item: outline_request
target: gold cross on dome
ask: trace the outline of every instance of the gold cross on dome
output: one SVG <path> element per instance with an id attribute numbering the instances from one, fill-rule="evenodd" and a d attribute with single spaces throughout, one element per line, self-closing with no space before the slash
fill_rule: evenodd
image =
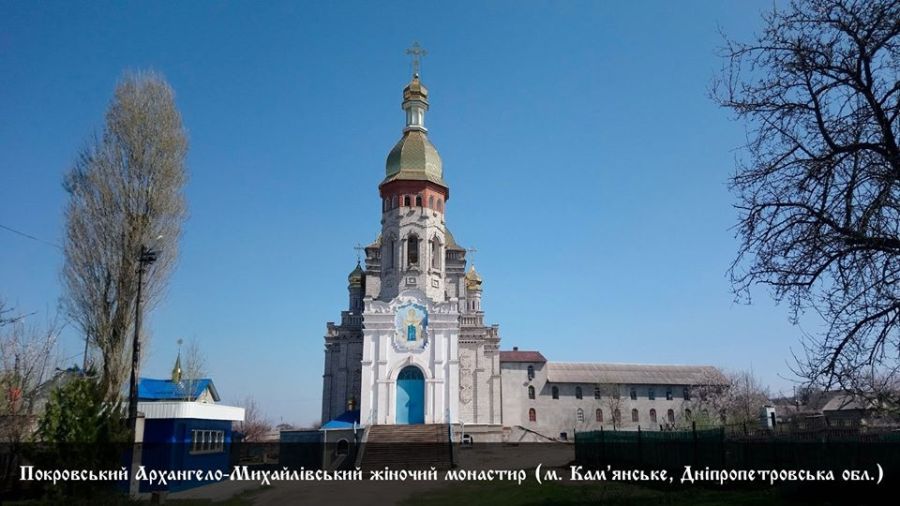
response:
<path id="1" fill-rule="evenodd" d="M 412 62 L 413 76 L 415 77 L 419 75 L 420 65 L 420 59 L 427 55 L 427 51 L 421 47 L 418 41 L 414 41 L 411 47 L 406 50 L 406 54 L 412 56 Z"/>
<path id="2" fill-rule="evenodd" d="M 466 252 L 470 255 L 469 261 L 470 263 L 474 263 L 474 257 L 478 250 L 477 249 L 473 247 L 474 248 L 466 248 Z"/>
<path id="3" fill-rule="evenodd" d="M 364 248 L 360 243 L 357 243 L 354 247 L 357 253 L 357 262 L 360 263 L 360 255 L 361 251 L 365 250 L 365 246 Z"/>

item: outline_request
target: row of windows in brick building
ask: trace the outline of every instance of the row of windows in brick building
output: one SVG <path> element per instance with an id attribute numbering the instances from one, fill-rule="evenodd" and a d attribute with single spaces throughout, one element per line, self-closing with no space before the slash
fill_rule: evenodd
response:
<path id="1" fill-rule="evenodd" d="M 575 399 L 583 399 L 583 391 L 581 386 L 576 386 L 575 391 Z M 534 386 L 528 386 L 528 399 L 535 399 L 536 393 Z M 556 386 L 552 386 L 551 393 L 553 399 L 559 399 L 559 388 Z M 600 386 L 594 387 L 594 399 L 601 399 L 602 393 Z M 631 400 L 637 400 L 638 396 L 637 389 L 631 387 L 629 396 Z M 656 400 L 656 389 L 650 388 L 647 395 L 649 400 Z M 682 396 L 684 400 L 690 400 L 690 389 L 686 387 L 682 391 Z M 673 389 L 666 389 L 665 394 L 666 400 L 673 400 Z"/>
<path id="2" fill-rule="evenodd" d="M 640 413 L 638 409 L 631 409 L 631 419 L 632 423 L 641 423 Z M 655 409 L 649 409 L 649 423 L 654 424 L 659 423 L 657 412 Z M 604 414 L 603 410 L 599 408 L 595 410 L 595 421 L 599 423 L 604 423 Z M 668 409 L 666 415 L 666 421 L 670 424 L 675 424 L 675 414 L 673 409 Z M 535 408 L 530 408 L 528 414 L 529 418 L 529 422 L 537 422 L 537 412 Z M 621 423 L 621 413 L 619 409 L 613 410 L 613 421 L 616 425 Z M 578 422 L 585 422 L 585 414 L 583 409 L 579 408 L 576 412 L 576 418 Z M 690 420 L 692 416 L 691 409 L 685 409 L 684 414 L 685 418 Z"/>
<path id="3" fill-rule="evenodd" d="M 383 211 L 387 211 L 398 207 L 398 205 L 405 207 L 412 207 L 414 201 L 416 207 L 423 207 L 424 200 L 422 195 L 415 195 L 414 197 L 410 195 L 405 195 L 399 198 L 395 195 L 389 198 L 385 197 L 383 200 Z M 443 210 L 443 199 L 430 196 L 427 201 L 427 207 L 442 212 Z"/>

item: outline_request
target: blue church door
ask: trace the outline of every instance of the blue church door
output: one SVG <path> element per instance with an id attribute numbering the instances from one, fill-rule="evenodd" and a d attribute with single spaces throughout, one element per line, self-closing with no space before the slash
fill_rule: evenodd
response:
<path id="1" fill-rule="evenodd" d="M 424 376 L 420 369 L 414 366 L 408 366 L 400 371 L 397 381 L 397 397 L 396 420 L 396 424 L 424 424 Z"/>

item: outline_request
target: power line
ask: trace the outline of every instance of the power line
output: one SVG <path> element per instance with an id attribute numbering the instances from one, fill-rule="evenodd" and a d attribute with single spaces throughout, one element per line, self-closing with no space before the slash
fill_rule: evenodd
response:
<path id="1" fill-rule="evenodd" d="M 29 239 L 38 242 L 60 249 L 63 249 L 62 246 L 56 243 L 43 240 L 39 238 L 29 234 L 12 228 L 4 225 L 0 223 L 0 228 Z"/>

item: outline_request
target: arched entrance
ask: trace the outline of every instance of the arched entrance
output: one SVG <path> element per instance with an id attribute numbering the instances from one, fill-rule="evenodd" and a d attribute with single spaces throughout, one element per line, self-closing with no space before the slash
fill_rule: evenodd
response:
<path id="1" fill-rule="evenodd" d="M 418 367 L 412 366 L 407 366 L 400 371 L 397 381 L 397 393 L 396 424 L 424 424 L 424 376 L 422 372 Z"/>

